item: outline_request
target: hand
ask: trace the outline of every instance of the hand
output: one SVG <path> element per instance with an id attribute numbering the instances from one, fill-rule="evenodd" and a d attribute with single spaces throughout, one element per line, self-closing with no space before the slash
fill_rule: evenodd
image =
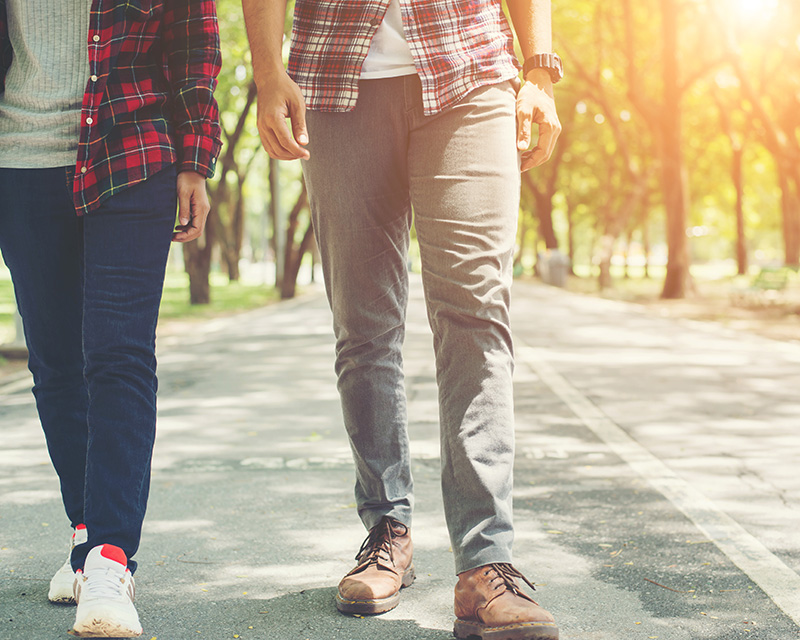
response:
<path id="1" fill-rule="evenodd" d="M 517 117 L 517 149 L 523 151 L 521 168 L 523 172 L 547 162 L 551 156 L 562 129 L 557 113 L 553 93 L 552 82 L 548 71 L 540 69 L 529 72 L 526 81 L 517 93 L 516 107 Z M 538 140 L 534 149 L 528 150 L 531 143 L 531 131 L 533 123 L 538 124 Z"/>
<path id="2" fill-rule="evenodd" d="M 179 173 L 177 177 L 178 211 L 178 217 L 179 223 L 173 236 L 172 241 L 184 243 L 192 241 L 199 237 L 204 229 L 210 206 L 206 190 L 206 181 L 204 176 L 194 171 L 184 171 Z"/>
<path id="3" fill-rule="evenodd" d="M 307 145 L 309 140 L 305 120 L 305 103 L 299 86 L 281 69 L 271 76 L 268 81 L 260 84 L 257 106 L 257 124 L 262 144 L 271 158 L 281 160 L 309 159 L 310 155 L 303 145 Z M 286 124 L 286 117 L 291 118 L 292 130 Z"/>

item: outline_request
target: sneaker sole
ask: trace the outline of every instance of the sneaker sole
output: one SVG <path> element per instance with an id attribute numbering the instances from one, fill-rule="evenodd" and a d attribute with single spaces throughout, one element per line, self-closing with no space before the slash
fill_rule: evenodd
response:
<path id="1" fill-rule="evenodd" d="M 51 581 L 48 593 L 48 600 L 53 603 L 65 605 L 74 605 L 75 603 L 73 588 L 75 578 L 73 573 L 71 576 L 59 575 Z"/>
<path id="2" fill-rule="evenodd" d="M 66 596 L 68 595 L 53 594 L 49 593 L 48 595 L 48 599 L 51 603 L 63 605 L 75 605 L 75 600 L 73 595 Z"/>
<path id="3" fill-rule="evenodd" d="M 498 627 L 490 627 L 481 623 L 465 621 L 460 619 L 455 621 L 454 630 L 454 636 L 460 640 L 465 640 L 469 638 L 478 638 L 482 640 L 559 640 L 559 631 L 556 623 L 542 622 L 519 623 L 512 625 L 506 625 Z"/>
<path id="4" fill-rule="evenodd" d="M 399 604 L 400 598 L 400 590 L 394 594 L 386 598 L 381 599 L 361 600 L 350 600 L 344 599 L 337 591 L 336 600 L 336 606 L 339 611 L 346 614 L 365 615 L 374 615 L 388 612 L 393 609 Z M 410 586 L 415 581 L 415 574 L 413 564 L 405 573 L 403 577 L 400 589 Z"/>
<path id="5" fill-rule="evenodd" d="M 82 623 L 79 628 L 74 628 L 69 630 L 69 634 L 77 637 L 92 638 L 129 638 L 141 636 L 143 630 L 140 627 L 138 630 L 106 620 L 95 618 Z"/>

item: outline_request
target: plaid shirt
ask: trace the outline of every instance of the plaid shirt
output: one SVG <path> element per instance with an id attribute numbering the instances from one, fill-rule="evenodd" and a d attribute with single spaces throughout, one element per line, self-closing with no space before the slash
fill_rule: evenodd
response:
<path id="1" fill-rule="evenodd" d="M 88 41 L 90 76 L 83 99 L 81 128 L 73 185 L 73 198 L 78 215 L 95 210 L 105 199 L 176 162 L 180 171 L 193 170 L 210 178 L 221 146 L 218 108 L 212 94 L 220 68 L 219 40 L 214 0 L 92 0 Z M 0 92 L 4 89 L 5 74 L 12 62 L 13 53 L 9 39 L 5 0 L 0 0 Z"/>
<path id="2" fill-rule="evenodd" d="M 434 114 L 455 103 L 479 86 L 497 83 L 517 76 L 519 69 L 513 46 L 513 35 L 501 7 L 501 0 L 401 0 L 404 29 L 423 88 L 423 107 L 426 115 Z M 349 111 L 356 105 L 361 68 L 372 41 L 391 0 L 296 0 L 288 72 L 303 92 L 309 109 L 324 111 Z"/>

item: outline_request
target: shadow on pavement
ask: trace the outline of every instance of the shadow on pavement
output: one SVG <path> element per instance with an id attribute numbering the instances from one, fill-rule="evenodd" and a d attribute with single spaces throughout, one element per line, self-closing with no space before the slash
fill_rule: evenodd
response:
<path id="1" fill-rule="evenodd" d="M 376 639 L 409 640 L 443 640 L 452 639 L 452 633 L 446 630 L 425 628 L 413 620 L 392 618 L 381 616 L 359 618 L 339 614 L 334 605 L 335 587 L 328 587 L 304 590 L 268 599 L 232 600 L 217 603 L 207 608 L 195 626 L 187 625 L 185 635 L 169 635 L 169 640 L 180 640 L 199 637 L 206 638 L 231 638 L 237 635 L 243 640 L 250 638 L 272 638 L 284 640 L 371 640 Z"/>

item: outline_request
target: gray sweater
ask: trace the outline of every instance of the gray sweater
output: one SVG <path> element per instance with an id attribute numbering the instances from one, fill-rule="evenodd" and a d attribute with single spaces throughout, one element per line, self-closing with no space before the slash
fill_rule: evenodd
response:
<path id="1" fill-rule="evenodd" d="M 0 94 L 0 168 L 46 168 L 75 165 L 79 137 L 81 105 L 89 74 L 87 40 L 88 36 L 91 0 L 6 0 L 10 38 L 14 55 L 5 80 L 5 92 Z"/>

